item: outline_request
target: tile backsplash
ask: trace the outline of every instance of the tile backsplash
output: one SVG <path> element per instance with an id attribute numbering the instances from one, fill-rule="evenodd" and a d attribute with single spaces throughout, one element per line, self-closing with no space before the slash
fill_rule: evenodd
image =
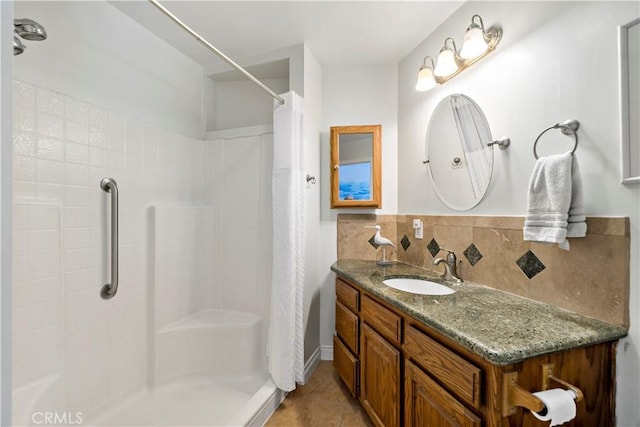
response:
<path id="1" fill-rule="evenodd" d="M 364 226 L 373 225 L 377 224 L 381 226 L 381 236 L 389 239 L 395 244 L 395 248 L 386 248 L 386 259 L 395 260 L 398 249 L 402 252 L 402 248 L 397 237 L 397 217 L 393 215 L 369 215 L 365 214 L 351 215 L 338 215 L 337 246 L 338 259 L 357 259 L 372 260 L 381 259 L 382 249 L 378 249 L 370 242 L 375 234 L 375 230 L 371 229 L 365 229 Z"/>
<path id="2" fill-rule="evenodd" d="M 437 251 L 442 248 L 453 250 L 460 261 L 458 271 L 463 279 L 540 301 L 612 323 L 628 326 L 630 234 L 628 218 L 598 217 L 587 218 L 588 230 L 586 238 L 570 239 L 571 251 L 564 251 L 553 245 L 524 241 L 522 237 L 523 217 L 478 216 L 371 215 L 355 214 L 339 214 L 338 219 L 338 259 L 378 259 L 382 255 L 367 242 L 372 230 L 362 230 L 363 225 L 379 223 L 382 227 L 382 235 L 391 239 L 396 245 L 395 250 L 386 254 L 390 258 L 441 273 L 441 268 L 433 266 L 433 259 L 444 254 Z M 423 239 L 415 239 L 412 224 L 413 219 L 421 219 L 425 225 Z"/>

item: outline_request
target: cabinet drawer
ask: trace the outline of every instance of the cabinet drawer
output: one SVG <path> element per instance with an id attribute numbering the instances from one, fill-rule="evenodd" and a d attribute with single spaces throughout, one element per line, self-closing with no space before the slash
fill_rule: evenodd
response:
<path id="1" fill-rule="evenodd" d="M 360 295 L 359 291 L 340 279 L 336 279 L 336 293 L 337 299 L 341 302 L 352 311 L 356 313 L 360 310 Z"/>
<path id="2" fill-rule="evenodd" d="M 415 328 L 408 326 L 405 331 L 405 350 L 408 356 L 420 365 L 440 383 L 460 399 L 476 408 L 480 407 L 481 381 L 481 370 Z"/>
<path id="3" fill-rule="evenodd" d="M 356 397 L 358 385 L 358 378 L 359 366 L 358 361 L 342 343 L 338 337 L 334 336 L 333 343 L 333 364 L 337 372 L 353 396 Z"/>
<path id="4" fill-rule="evenodd" d="M 340 302 L 336 300 L 335 319 L 335 327 L 337 335 L 342 339 L 345 344 L 354 354 L 358 355 L 358 340 L 359 326 L 358 317 Z"/>
<path id="5" fill-rule="evenodd" d="M 407 426 L 481 427 L 482 420 L 435 382 L 418 367 L 407 360 L 405 364 L 405 416 L 404 421 Z"/>
<path id="6" fill-rule="evenodd" d="M 401 326 L 402 322 L 401 317 L 365 295 L 362 299 L 362 315 L 365 321 L 375 329 L 379 333 L 386 338 L 396 344 L 400 345 L 401 335 Z"/>

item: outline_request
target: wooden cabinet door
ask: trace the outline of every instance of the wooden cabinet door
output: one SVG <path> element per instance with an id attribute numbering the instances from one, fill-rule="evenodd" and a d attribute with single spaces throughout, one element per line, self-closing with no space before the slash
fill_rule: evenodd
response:
<path id="1" fill-rule="evenodd" d="M 400 425 L 400 417 L 401 399 L 400 388 L 401 382 L 400 371 L 401 355 L 399 350 L 394 347 L 364 322 L 361 329 L 361 400 L 366 410 L 376 425 L 380 426 L 393 427 Z"/>
<path id="2" fill-rule="evenodd" d="M 405 426 L 451 427 L 481 427 L 481 420 L 472 411 L 468 409 L 434 381 L 418 367 L 409 360 L 405 360 Z"/>
<path id="3" fill-rule="evenodd" d="M 337 372 L 347 387 L 351 394 L 355 397 L 357 396 L 358 386 L 358 361 L 351 353 L 338 337 L 334 335 L 333 344 L 334 342 L 333 353 L 333 364 Z"/>

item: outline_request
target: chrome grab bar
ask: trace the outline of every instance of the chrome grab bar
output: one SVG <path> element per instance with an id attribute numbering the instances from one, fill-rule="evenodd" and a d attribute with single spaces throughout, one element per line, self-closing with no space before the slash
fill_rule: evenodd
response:
<path id="1" fill-rule="evenodd" d="M 110 299 L 117 293 L 118 285 L 118 202 L 118 190 L 116 181 L 112 178 L 104 178 L 100 184 L 100 188 L 104 191 L 111 194 L 112 203 L 111 204 L 111 282 L 104 285 L 101 290 L 100 294 L 103 299 Z"/>

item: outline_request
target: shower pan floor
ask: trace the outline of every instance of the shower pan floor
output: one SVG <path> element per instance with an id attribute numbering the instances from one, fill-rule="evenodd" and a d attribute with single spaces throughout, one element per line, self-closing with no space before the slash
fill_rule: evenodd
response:
<path id="1" fill-rule="evenodd" d="M 234 390 L 228 387 L 218 385 L 203 379 L 193 379 L 171 384 L 163 385 L 135 396 L 124 402 L 92 422 L 91 425 L 102 426 L 227 426 L 234 417 L 250 399 L 252 395 Z"/>

